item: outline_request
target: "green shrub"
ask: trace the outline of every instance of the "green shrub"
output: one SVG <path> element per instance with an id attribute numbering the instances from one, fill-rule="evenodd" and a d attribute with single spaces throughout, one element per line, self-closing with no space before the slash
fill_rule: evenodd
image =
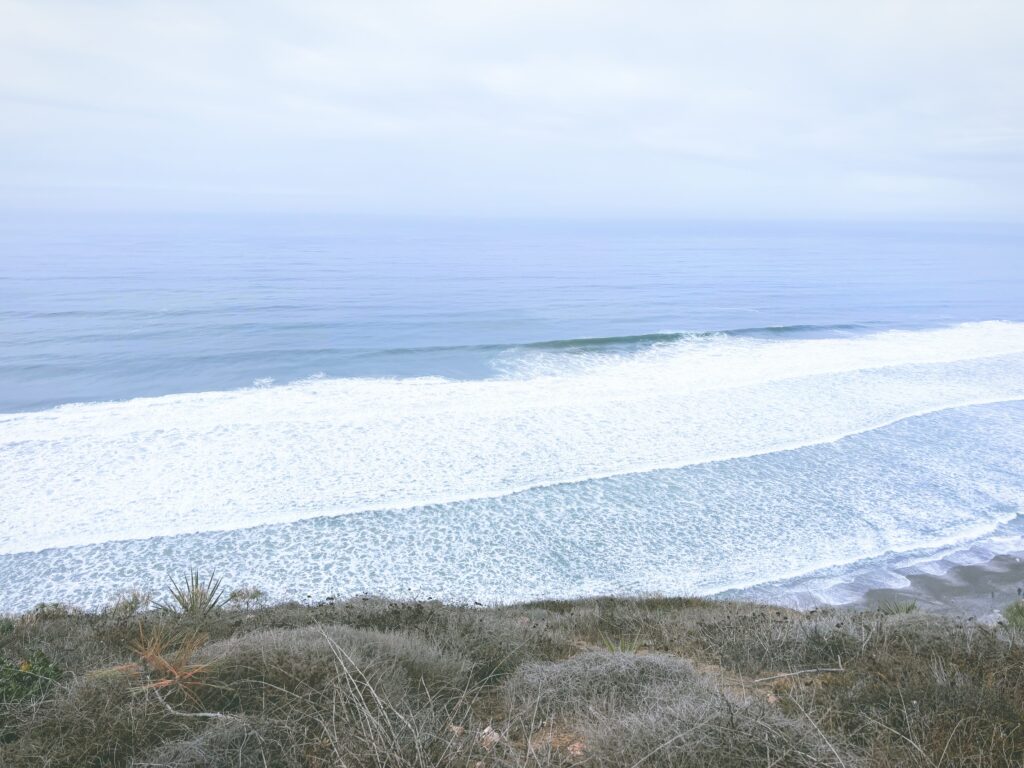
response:
<path id="1" fill-rule="evenodd" d="M 1024 629 L 1024 601 L 1018 600 L 1003 610 L 1003 615 L 1008 625 L 1018 629 Z"/>
<path id="2" fill-rule="evenodd" d="M 701 698 L 684 698 L 636 711 L 616 711 L 580 724 L 579 733 L 591 766 L 644 766 L 650 768 L 742 768 L 755 765 L 769 765 L 784 768 L 838 768 L 855 764 L 850 755 L 845 757 L 807 722 L 787 716 L 760 701 L 745 703 L 721 695 Z"/>
<path id="3" fill-rule="evenodd" d="M 240 587 L 232 590 L 227 597 L 226 602 L 230 606 L 244 610 L 250 610 L 263 604 L 266 599 L 266 595 L 264 591 L 255 587 Z"/>
<path id="4" fill-rule="evenodd" d="M 306 768 L 310 763 L 305 760 L 301 743 L 286 723 L 258 718 L 226 717 L 210 719 L 195 733 L 184 733 L 178 738 L 167 741 L 141 761 L 139 765 L 156 766 L 163 768 L 207 768 L 211 766 L 231 766 L 235 768 Z"/>
<path id="5" fill-rule="evenodd" d="M 483 681 L 499 678 L 511 672 L 526 661 L 562 659 L 575 650 L 562 624 L 549 622 L 546 615 L 532 615 L 523 611 L 505 612 L 463 609 L 458 611 L 441 613 L 423 630 L 425 635 L 441 649 L 472 661 L 474 679 Z"/>
<path id="6" fill-rule="evenodd" d="M 851 631 L 850 621 L 842 614 L 830 612 L 812 616 L 796 615 L 778 609 L 722 615 L 717 621 L 701 621 L 698 631 L 700 649 L 722 666 L 738 673 L 757 676 L 788 672 L 803 668 L 836 667 L 859 651 L 861 643 Z"/>
<path id="7" fill-rule="evenodd" d="M 393 700 L 422 695 L 440 696 L 460 692 L 467 682 L 469 665 L 460 658 L 444 653 L 428 642 L 406 634 L 359 629 L 341 626 L 312 626 L 301 628 L 263 631 L 211 644 L 201 653 L 201 659 L 210 662 L 208 699 L 229 690 L 234 702 L 225 704 L 247 714 L 258 711 L 271 700 L 290 705 L 303 698 L 313 702 L 334 690 L 338 681 L 354 677 L 377 695 Z"/>
<path id="8" fill-rule="evenodd" d="M 174 737 L 196 724 L 179 722 L 153 697 L 138 690 L 132 677 L 116 671 L 91 675 L 74 680 L 62 695 L 45 701 L 32 713 L 18 739 L 6 747 L 0 763 L 6 766 L 44 766 L 75 768 L 87 766 L 128 766 L 134 755 L 163 740 Z"/>
<path id="9" fill-rule="evenodd" d="M 582 653 L 563 661 L 522 665 L 505 683 L 504 689 L 511 711 L 525 713 L 545 719 L 555 716 L 563 717 L 593 711 L 612 711 L 654 706 L 663 701 L 705 692 L 708 686 L 688 661 L 670 655 L 593 651 Z"/>
<path id="10" fill-rule="evenodd" d="M 75 608 L 62 603 L 56 602 L 47 603 L 41 602 L 22 617 L 23 623 L 29 623 L 50 621 L 67 618 L 82 613 Z"/>
<path id="11" fill-rule="evenodd" d="M 600 651 L 583 653 L 563 662 L 524 665 L 504 684 L 510 711 L 523 726 L 550 724 L 573 735 L 571 741 L 579 755 L 588 757 L 588 766 L 741 766 L 764 764 L 787 766 L 841 766 L 841 759 L 811 726 L 757 700 L 743 700 L 721 691 L 714 681 L 697 673 L 691 663 L 677 657 L 660 654 L 613 653 Z"/>
<path id="12" fill-rule="evenodd" d="M 0 661 L 0 703 L 11 703 L 38 696 L 50 688 L 54 682 L 61 678 L 62 672 L 42 651 L 33 651 L 27 657 L 16 662 Z"/>

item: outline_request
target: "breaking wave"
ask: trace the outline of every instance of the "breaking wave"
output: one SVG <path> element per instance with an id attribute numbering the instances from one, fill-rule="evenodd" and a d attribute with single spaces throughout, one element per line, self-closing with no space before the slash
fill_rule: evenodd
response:
<path id="1" fill-rule="evenodd" d="M 767 454 L 827 443 L 923 414 L 971 405 L 1024 400 L 1024 323 L 984 322 L 931 330 L 878 332 L 811 338 L 788 332 L 667 334 L 583 343 L 577 340 L 506 349 L 496 355 L 499 377 L 465 381 L 436 378 L 374 379 L 312 379 L 284 385 L 61 406 L 47 411 L 0 415 L 0 489 L 6 525 L 0 533 L 0 554 L 283 523 L 311 518 L 499 497 L 535 488 Z"/>

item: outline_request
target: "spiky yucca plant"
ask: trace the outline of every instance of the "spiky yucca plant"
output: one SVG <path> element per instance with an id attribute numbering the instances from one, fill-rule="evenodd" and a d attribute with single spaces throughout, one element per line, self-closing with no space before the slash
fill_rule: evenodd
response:
<path id="1" fill-rule="evenodd" d="M 227 599 L 221 586 L 221 579 L 211 572 L 204 580 L 198 569 L 190 569 L 187 578 L 180 584 L 172 578 L 170 590 L 170 599 L 156 603 L 159 608 L 169 612 L 180 613 L 192 618 L 205 618 L 213 611 L 221 606 Z"/>

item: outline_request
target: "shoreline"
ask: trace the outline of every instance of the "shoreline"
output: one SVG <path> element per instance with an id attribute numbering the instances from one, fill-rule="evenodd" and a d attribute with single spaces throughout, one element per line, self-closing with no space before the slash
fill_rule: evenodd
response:
<path id="1" fill-rule="evenodd" d="M 992 626 L 1003 621 L 1003 610 L 1024 596 L 1024 551 L 1020 550 L 987 554 L 984 558 L 969 550 L 958 550 L 938 558 L 921 560 L 900 565 L 880 563 L 840 575 L 814 574 L 786 582 L 780 582 L 744 590 L 734 590 L 714 595 L 713 599 L 739 601 L 781 606 L 805 612 L 822 609 L 865 611 L 900 606 L 954 618 L 975 620 Z M 970 558 L 959 563 L 956 558 Z"/>
<path id="2" fill-rule="evenodd" d="M 1024 586 L 1024 552 L 995 555 L 985 562 L 953 565 L 939 573 L 928 572 L 918 567 L 895 570 L 907 580 L 906 586 L 869 589 L 860 599 L 848 605 L 852 608 L 871 608 L 885 603 L 914 601 L 920 609 L 954 616 L 971 617 L 993 623 L 1002 619 L 1001 611 L 1021 597 Z"/>
<path id="3" fill-rule="evenodd" d="M 480 595 L 479 589 L 452 596 L 440 583 L 445 574 L 424 570 L 425 582 L 407 591 L 344 583 L 296 584 L 234 569 L 231 557 L 203 557 L 204 553 L 226 551 L 220 536 L 196 536 L 195 546 L 149 553 L 160 557 L 133 557 L 131 552 L 107 552 L 109 573 L 92 573 L 92 581 L 79 578 L 93 559 L 55 562 L 41 572 L 56 571 L 49 583 L 24 584 L 19 600 L 0 607 L 0 614 L 15 615 L 30 611 L 39 604 L 60 604 L 86 611 L 101 610 L 128 588 L 159 595 L 172 574 L 166 568 L 173 562 L 184 568 L 192 563 L 233 583 L 265 589 L 269 603 L 297 602 L 304 603 L 328 598 L 342 600 L 369 596 L 392 600 L 438 599 L 453 604 L 500 606 L 547 600 L 584 600 L 604 597 L 633 598 L 655 595 L 668 598 L 682 597 L 744 602 L 806 611 L 819 608 L 862 610 L 912 603 L 924 611 L 955 617 L 970 617 L 990 625 L 1001 621 L 1001 611 L 1021 597 L 1024 586 L 1024 516 L 1018 515 L 981 538 L 949 546 L 869 557 L 853 563 L 835 565 L 750 586 L 711 591 L 688 590 L 682 585 L 652 580 L 619 587 L 608 584 L 562 583 L 562 589 L 503 596 L 496 600 Z M 29 569 L 36 556 L 0 557 L 0 577 Z M 96 580 L 120 583 L 118 588 L 88 594 L 75 586 L 84 582 L 94 584 Z M 163 565 L 136 572 L 120 571 L 119 565 L 148 562 L 152 567 L 159 559 Z"/>
<path id="4" fill-rule="evenodd" d="M 947 557 L 902 566 L 882 565 L 853 574 L 851 578 L 833 582 L 827 591 L 842 595 L 845 599 L 825 599 L 819 590 L 810 588 L 807 582 L 815 580 L 814 576 L 798 579 L 785 586 L 778 584 L 724 592 L 703 596 L 653 593 L 553 596 L 490 604 L 468 601 L 464 605 L 485 605 L 492 610 L 549 601 L 584 601 L 598 599 L 644 599 L 654 596 L 670 600 L 695 599 L 726 603 L 735 602 L 809 612 L 824 609 L 844 611 L 870 611 L 880 607 L 911 604 L 921 611 L 955 618 L 970 619 L 993 625 L 1003 620 L 1002 611 L 1017 600 L 1024 599 L 1024 551 L 991 554 L 987 559 L 960 564 Z M 65 605 L 72 610 L 90 612 L 105 610 L 103 605 L 86 606 L 64 601 L 51 602 L 44 599 L 38 604 Z M 403 597 L 367 594 L 346 595 L 339 600 L 378 599 L 403 601 Z M 269 600 L 270 606 L 295 602 L 294 596 Z M 18 616 L 31 610 L 0 610 L 0 616 Z M 879 584 L 891 583 L 894 579 L 902 579 L 904 583 L 897 586 Z M 450 605 L 461 605 L 462 601 L 453 601 Z M 415 602 L 420 598 L 406 596 Z"/>

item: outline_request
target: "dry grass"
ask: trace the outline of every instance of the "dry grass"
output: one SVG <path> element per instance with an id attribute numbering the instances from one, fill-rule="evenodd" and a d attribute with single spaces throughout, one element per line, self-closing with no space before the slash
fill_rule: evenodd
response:
<path id="1" fill-rule="evenodd" d="M 128 597 L 107 610 L 88 614 L 53 605 L 0 622 L 0 656 L 12 693 L 0 700 L 0 766 L 405 766 L 806 766 L 955 768 L 1020 765 L 1024 759 L 1024 648 L 1013 626 L 989 628 L 912 611 L 789 611 L 781 608 L 689 599 L 595 599 L 476 609 L 429 602 L 398 602 L 371 598 L 311 605 L 264 605 L 254 591 L 221 606 L 219 583 L 197 579 L 206 596 L 195 610 L 146 609 L 149 599 Z M 36 686 L 19 666 L 30 658 L 47 679 Z"/>
<path id="2" fill-rule="evenodd" d="M 144 679 L 143 687 L 156 695 L 163 701 L 173 700 L 199 706 L 200 688 L 209 685 L 207 681 L 210 670 L 209 663 L 196 663 L 197 652 L 206 644 L 206 636 L 195 631 L 177 631 L 164 625 L 154 625 L 147 629 L 140 622 L 139 637 L 128 646 L 138 657 L 140 664 L 123 665 L 118 669 L 137 674 Z"/>

